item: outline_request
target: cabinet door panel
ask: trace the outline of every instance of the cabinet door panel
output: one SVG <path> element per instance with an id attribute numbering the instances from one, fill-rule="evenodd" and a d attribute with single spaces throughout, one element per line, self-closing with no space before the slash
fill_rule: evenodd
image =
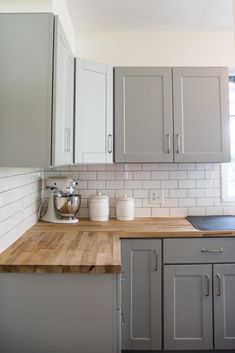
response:
<path id="1" fill-rule="evenodd" d="M 53 52 L 53 39 L 54 19 L 52 14 L 6 14 L 0 13 L 0 20 L 0 136 L 0 167 L 46 167 L 50 165 L 51 132 L 52 88 Z"/>
<path id="2" fill-rule="evenodd" d="M 152 350 L 161 349 L 161 240 L 122 240 L 122 264 L 124 280 L 122 282 L 122 313 L 124 322 L 122 328 L 122 349 L 141 349 Z"/>
<path id="3" fill-rule="evenodd" d="M 170 68 L 137 68 L 115 68 L 115 162 L 166 162 L 173 161 L 172 142 L 173 121 L 172 120 L 172 76 Z"/>
<path id="4" fill-rule="evenodd" d="M 99 64 L 79 58 L 76 62 L 76 113 L 75 156 L 75 163 L 112 163 L 113 159 L 112 155 L 113 151 L 113 70 L 111 66 Z"/>
<path id="5" fill-rule="evenodd" d="M 230 160 L 229 143 L 229 121 L 228 98 L 228 73 L 226 68 L 173 68 L 174 126 L 175 148 L 175 162 L 225 162 Z"/>
<path id="6" fill-rule="evenodd" d="M 215 319 L 214 317 L 215 327 L 215 349 L 235 349 L 235 264 L 222 264 L 220 265 L 214 265 L 214 311 Z"/>
<path id="7" fill-rule="evenodd" d="M 212 269 L 211 265 L 166 265 L 164 268 L 164 348 L 169 350 L 200 349 L 213 349 L 212 311 Z"/>
<path id="8" fill-rule="evenodd" d="M 63 165 L 72 163 L 73 159 L 73 96 L 74 98 L 73 90 L 74 86 L 73 82 L 74 68 L 73 56 L 62 27 L 57 16 L 55 18 L 55 31 L 54 54 L 54 72 L 53 95 L 53 123 L 52 146 L 52 165 Z"/>

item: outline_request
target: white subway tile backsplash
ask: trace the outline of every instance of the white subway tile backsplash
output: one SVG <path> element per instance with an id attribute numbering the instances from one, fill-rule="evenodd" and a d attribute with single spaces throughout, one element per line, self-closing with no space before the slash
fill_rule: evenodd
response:
<path id="1" fill-rule="evenodd" d="M 123 181 L 119 181 L 116 180 L 112 181 L 106 181 L 106 188 L 109 189 L 124 189 L 124 183 Z"/>
<path id="2" fill-rule="evenodd" d="M 94 189 L 98 190 L 105 189 L 105 181 L 88 181 L 88 189 Z"/>
<path id="3" fill-rule="evenodd" d="M 193 215 L 197 216 L 201 215 L 205 215 L 205 209 L 206 211 L 205 207 L 189 207 L 188 210 L 188 215 Z"/>
<path id="4" fill-rule="evenodd" d="M 188 171 L 188 179 L 203 179 L 205 178 L 205 174 L 204 171 Z"/>
<path id="5" fill-rule="evenodd" d="M 149 163 L 147 164 L 142 164 L 142 169 L 145 170 L 152 171 L 156 170 L 160 170 L 160 165 L 156 163 Z"/>
<path id="6" fill-rule="evenodd" d="M 196 206 L 196 199 L 194 198 L 181 198 L 183 199 L 179 199 L 179 207 L 192 207 Z"/>
<path id="7" fill-rule="evenodd" d="M 161 183 L 161 189 L 176 189 L 178 186 L 178 181 L 176 180 L 162 180 Z"/>
<path id="8" fill-rule="evenodd" d="M 114 176 L 115 176 L 114 172 L 106 172 L 108 171 L 104 172 L 98 171 L 97 174 L 97 180 L 114 180 Z"/>
<path id="9" fill-rule="evenodd" d="M 131 180 L 133 179 L 133 175 L 132 172 L 122 171 L 120 172 L 116 171 L 115 174 L 115 179 L 118 180 Z"/>
<path id="10" fill-rule="evenodd" d="M 169 178 L 171 179 L 175 179 L 175 180 L 179 179 L 183 180 L 181 179 L 185 179 L 187 178 L 187 174 L 186 171 L 170 171 L 169 174 Z"/>
<path id="11" fill-rule="evenodd" d="M 173 217 L 186 217 L 188 213 L 188 212 L 187 208 L 170 208 L 170 216 Z"/>
<path id="12" fill-rule="evenodd" d="M 41 199 L 42 181 L 43 174 L 39 169 L 7 168 L 0 168 L 0 244 L 0 252 L 2 251 L 18 238 L 25 231 L 35 223 L 36 223 L 39 204 Z M 60 172 L 51 171 L 55 173 L 60 175 Z"/>
<path id="13" fill-rule="evenodd" d="M 169 208 L 152 208 L 152 217 L 168 217 L 170 214 Z"/>
<path id="14" fill-rule="evenodd" d="M 141 180 L 147 179 L 151 179 L 151 172 L 147 171 L 136 171 L 135 173 L 134 171 L 133 177 L 134 175 L 134 179 Z"/>
<path id="15" fill-rule="evenodd" d="M 142 163 L 121 163 L 119 164 L 70 166 L 69 170 L 75 177 L 78 173 L 79 182 L 77 188 L 82 196 L 83 201 L 81 206 L 80 217 L 85 217 L 88 215 L 87 204 L 87 198 L 98 190 L 110 197 L 110 215 L 115 217 L 115 198 L 125 195 L 134 197 L 135 201 L 136 217 L 155 217 L 196 215 L 215 214 L 222 214 L 226 211 L 232 213 L 235 209 L 230 203 L 226 203 L 221 200 L 221 186 L 220 163 Z M 157 204 L 151 204 L 149 199 L 150 191 L 155 190 L 164 190 L 164 202 Z M 56 175 L 66 175 L 67 170 L 62 167 L 58 170 L 49 169 L 48 174 L 56 173 Z M 6 204 L 5 197 L 2 197 L 0 192 L 0 205 Z M 0 222 L 5 216 L 5 211 L 0 209 Z M 9 199 L 13 201 L 15 191 L 11 194 L 9 190 Z M 24 173 L 19 169 L 18 176 Z M 10 212 L 14 214 L 14 207 Z"/>
<path id="16" fill-rule="evenodd" d="M 134 181 L 124 181 L 124 188 L 127 189 L 142 189 L 142 181 L 132 180 Z"/>
<path id="17" fill-rule="evenodd" d="M 152 179 L 158 180 L 162 180 L 169 179 L 169 172 L 167 171 L 153 171 L 152 174 Z"/>
<path id="18" fill-rule="evenodd" d="M 179 180 L 179 188 L 182 189 L 188 189 L 195 188 L 196 186 L 196 181 L 194 180 Z"/>
<path id="19" fill-rule="evenodd" d="M 205 189 L 188 189 L 188 197 L 205 197 Z"/>
<path id="20" fill-rule="evenodd" d="M 187 190 L 185 189 L 172 189 L 174 190 L 170 190 L 170 198 L 186 198 L 187 196 Z"/>
<path id="21" fill-rule="evenodd" d="M 79 180 L 96 180 L 96 172 L 79 172 L 78 175 Z"/>
<path id="22" fill-rule="evenodd" d="M 160 187 L 160 181 L 156 180 L 149 181 L 148 179 L 148 181 L 144 180 L 143 183 L 143 189 L 159 189 Z"/>

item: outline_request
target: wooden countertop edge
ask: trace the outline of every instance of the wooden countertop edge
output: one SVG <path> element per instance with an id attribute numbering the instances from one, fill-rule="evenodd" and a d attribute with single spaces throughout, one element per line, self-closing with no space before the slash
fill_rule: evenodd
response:
<path id="1" fill-rule="evenodd" d="M 76 225 L 64 225 L 51 224 L 40 222 L 28 230 L 14 243 L 0 255 L 0 272 L 9 273 L 73 273 L 82 274 L 121 273 L 121 260 L 120 239 L 143 238 L 157 239 L 172 238 L 192 238 L 235 237 L 235 231 L 200 231 L 194 228 L 186 219 L 180 217 L 178 218 L 141 218 L 129 222 L 112 220 L 103 224 L 99 222 L 91 222 L 87 220 L 82 220 Z M 68 249 L 73 241 L 80 243 L 75 245 L 74 250 Z M 52 250 L 56 252 L 53 256 Z M 64 245 L 67 240 L 67 247 Z M 34 251 L 30 257 L 32 249 Z M 72 259 L 68 254 L 72 254 Z"/>

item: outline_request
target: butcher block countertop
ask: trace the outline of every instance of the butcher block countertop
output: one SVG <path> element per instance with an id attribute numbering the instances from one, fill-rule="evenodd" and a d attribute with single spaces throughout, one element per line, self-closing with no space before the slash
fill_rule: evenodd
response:
<path id="1" fill-rule="evenodd" d="M 77 224 L 54 224 L 39 222 L 31 228 L 21 237 L 0 255 L 0 272 L 59 273 L 116 273 L 121 272 L 120 238 L 169 238 L 196 237 L 235 236 L 235 231 L 202 231 L 196 230 L 185 218 L 179 218 L 168 217 L 164 218 L 139 218 L 132 221 L 123 221 L 111 220 L 107 222 L 93 222 L 86 220 L 82 220 Z"/>

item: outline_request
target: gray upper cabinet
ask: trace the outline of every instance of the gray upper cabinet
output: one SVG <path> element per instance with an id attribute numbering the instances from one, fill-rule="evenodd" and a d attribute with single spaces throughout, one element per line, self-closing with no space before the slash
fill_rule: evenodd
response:
<path id="1" fill-rule="evenodd" d="M 153 67 L 143 68 L 139 67 L 133 68 L 123 67 L 115 69 L 115 162 L 226 162 L 230 160 L 229 143 L 228 72 L 226 68 L 157 68 Z"/>
<path id="2" fill-rule="evenodd" d="M 230 159 L 229 144 L 229 132 L 228 87 L 228 73 L 226 68 L 174 68 L 173 71 L 174 127 L 175 149 L 175 162 L 228 162 Z"/>
<path id="3" fill-rule="evenodd" d="M 235 264 L 220 264 L 218 265 L 214 265 L 214 307 L 215 343 L 215 349 L 235 349 Z"/>
<path id="4" fill-rule="evenodd" d="M 54 59 L 53 95 L 53 112 L 52 125 L 53 129 L 52 138 L 52 165 L 64 165 L 73 163 L 73 126 L 74 122 L 73 115 L 74 89 L 74 57 L 62 27 L 57 17 L 55 17 Z"/>
<path id="5" fill-rule="evenodd" d="M 213 349 L 212 309 L 212 265 L 164 265 L 164 348 L 167 350 Z"/>
<path id="6" fill-rule="evenodd" d="M 172 80 L 170 68 L 156 68 L 150 67 L 146 68 L 136 67 L 115 68 L 115 162 L 173 162 L 173 132 L 172 109 Z"/>
<path id="7" fill-rule="evenodd" d="M 126 239 L 121 242 L 122 267 L 121 296 L 122 324 L 122 350 L 161 350 L 161 345 L 162 328 L 161 323 L 162 319 L 161 314 L 161 240 L 139 239 L 132 240 Z"/>
<path id="8" fill-rule="evenodd" d="M 75 163 L 113 163 L 113 70 L 112 66 L 100 64 L 79 58 L 76 58 L 76 102 L 75 125 Z"/>
<path id="9" fill-rule="evenodd" d="M 44 167 L 53 164 L 57 165 L 71 162 L 72 144 L 73 133 L 72 129 L 73 117 L 73 62 L 72 55 L 62 29 L 57 18 L 48 13 L 32 14 L 0 14 L 0 127 L 0 167 Z"/>

